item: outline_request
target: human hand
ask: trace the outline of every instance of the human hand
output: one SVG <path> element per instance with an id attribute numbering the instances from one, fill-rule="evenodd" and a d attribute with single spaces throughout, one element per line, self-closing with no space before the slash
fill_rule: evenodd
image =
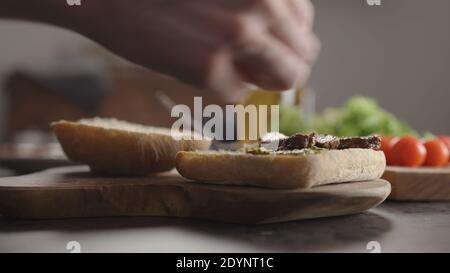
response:
<path id="1" fill-rule="evenodd" d="M 314 12 L 310 0 L 139 0 L 130 2 L 121 0 L 98 0 L 82 2 L 86 9 L 81 20 L 73 28 L 121 56 L 136 63 L 195 85 L 216 92 L 221 96 L 231 101 L 239 99 L 247 82 L 269 90 L 287 90 L 295 84 L 303 84 L 309 76 L 311 66 L 319 53 L 319 43 L 312 31 Z"/>

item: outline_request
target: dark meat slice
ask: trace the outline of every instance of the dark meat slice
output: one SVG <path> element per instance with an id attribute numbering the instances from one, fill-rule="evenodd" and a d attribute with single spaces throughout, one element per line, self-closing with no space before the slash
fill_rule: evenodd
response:
<path id="1" fill-rule="evenodd" d="M 288 138 L 280 140 L 280 144 L 279 145 L 278 150 L 282 151 L 283 150 L 290 150 L 301 149 L 310 148 L 314 146 L 315 146 L 316 142 L 315 141 L 315 134 L 307 135 L 301 134 L 297 134 Z"/>
<path id="2" fill-rule="evenodd" d="M 280 139 L 278 149 L 280 151 L 310 148 L 315 147 L 327 149 L 348 149 L 353 148 L 370 149 L 379 150 L 381 146 L 381 141 L 380 137 L 376 136 L 362 137 L 354 137 L 340 138 L 335 136 L 329 135 L 321 135 L 313 134 L 307 135 L 301 134 L 297 134 L 290 137 L 284 139 Z"/>
<path id="3" fill-rule="evenodd" d="M 355 148 L 370 149 L 379 150 L 381 147 L 381 138 L 378 136 L 370 136 L 368 137 L 358 137 L 340 138 L 339 141 L 339 145 L 337 149 L 344 149 Z"/>

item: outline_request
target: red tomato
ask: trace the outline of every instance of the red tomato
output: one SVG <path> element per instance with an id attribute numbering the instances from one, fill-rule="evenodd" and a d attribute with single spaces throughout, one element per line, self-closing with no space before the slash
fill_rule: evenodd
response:
<path id="1" fill-rule="evenodd" d="M 425 162 L 426 156 L 426 149 L 424 145 L 416 138 L 412 136 L 405 136 L 400 139 L 392 148 L 392 157 L 393 165 L 412 167 L 417 167 L 421 166 Z"/>
<path id="2" fill-rule="evenodd" d="M 436 139 L 425 142 L 424 145 L 427 151 L 427 154 L 426 159 L 424 165 L 427 166 L 437 167 L 446 165 L 447 164 L 449 160 L 450 154 L 449 150 L 444 142 L 439 139 Z"/>
<path id="3" fill-rule="evenodd" d="M 438 139 L 439 139 L 446 145 L 449 150 L 450 153 L 450 136 L 439 136 Z"/>
<path id="4" fill-rule="evenodd" d="M 381 149 L 384 153 L 386 158 L 386 161 L 387 165 L 392 165 L 393 163 L 393 158 L 392 149 L 399 139 L 398 137 L 381 136 Z"/>

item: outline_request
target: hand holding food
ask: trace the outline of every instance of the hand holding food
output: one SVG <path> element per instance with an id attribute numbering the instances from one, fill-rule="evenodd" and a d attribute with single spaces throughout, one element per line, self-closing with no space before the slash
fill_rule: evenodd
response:
<path id="1" fill-rule="evenodd" d="M 319 53 L 319 42 L 312 30 L 314 18 L 313 6 L 309 0 L 177 0 L 163 1 L 157 0 L 135 1 L 131 4 L 122 0 L 108 0 L 84 1 L 80 7 L 70 9 L 64 1 L 25 1 L 7 0 L 0 9 L 0 16 L 40 21 L 54 24 L 74 30 L 88 37 L 128 60 L 184 81 L 213 91 L 231 101 L 241 97 L 241 91 L 246 88 L 245 81 L 270 90 L 287 90 L 297 83 L 301 84 L 308 78 L 311 66 Z"/>

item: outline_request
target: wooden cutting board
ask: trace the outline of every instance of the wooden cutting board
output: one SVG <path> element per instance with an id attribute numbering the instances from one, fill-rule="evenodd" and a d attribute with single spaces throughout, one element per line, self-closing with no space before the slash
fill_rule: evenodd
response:
<path id="1" fill-rule="evenodd" d="M 424 167 L 418 168 L 396 167 L 387 167 L 383 177 L 391 183 L 392 188 L 392 192 L 389 198 L 390 200 L 407 201 L 450 201 L 450 168 L 436 168 Z"/>
<path id="2" fill-rule="evenodd" d="M 90 174 L 86 166 L 57 168 L 29 175 L 0 179 L 0 213 L 8 217 L 34 219 L 122 216 L 166 216 L 214 220 L 227 222 L 256 224 L 353 214 L 365 211 L 379 204 L 386 199 L 390 192 L 390 184 L 383 180 L 324 186 L 310 189 L 288 190 L 277 190 L 249 187 L 212 185 L 196 183 L 185 179 L 175 172 L 143 178 L 101 177 Z"/>

